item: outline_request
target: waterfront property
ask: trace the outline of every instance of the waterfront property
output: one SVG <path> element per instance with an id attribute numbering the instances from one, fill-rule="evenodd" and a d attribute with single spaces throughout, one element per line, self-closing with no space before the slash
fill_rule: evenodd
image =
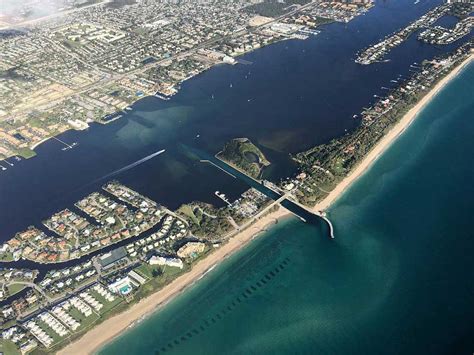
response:
<path id="1" fill-rule="evenodd" d="M 448 44 L 453 42 L 470 33 L 472 26 L 473 17 L 463 18 L 469 15 L 472 10 L 470 4 L 465 4 L 461 2 L 449 2 L 445 3 L 431 10 L 404 28 L 361 51 L 355 61 L 360 64 L 366 65 L 381 61 L 391 50 L 400 45 L 407 40 L 409 36 L 421 29 L 425 30 L 419 34 L 418 39 L 430 44 Z M 440 18 L 447 15 L 452 15 L 457 16 L 462 19 L 451 31 L 438 26 L 432 27 Z"/>
<path id="2" fill-rule="evenodd" d="M 65 203 L 57 209 L 71 207 L 68 211 L 61 211 L 55 220 L 54 228 L 69 238 L 66 242 L 66 250 L 78 240 L 74 222 L 81 226 L 84 220 L 92 226 L 96 226 L 101 230 L 114 232 L 108 241 L 108 236 L 104 236 L 104 245 L 98 244 L 98 249 L 80 256 L 65 263 L 58 263 L 58 257 L 46 266 L 19 259 L 13 266 L 27 265 L 49 270 L 46 276 L 42 274 L 37 282 L 30 286 L 26 294 L 21 290 L 13 303 L 10 298 L 1 308 L 2 322 L 6 332 L 16 339 L 23 336 L 22 340 L 17 341 L 18 348 L 28 347 L 36 342 L 42 344 L 33 334 L 26 329 L 26 321 L 31 318 L 35 319 L 35 333 L 47 343 L 52 339 L 48 349 L 53 352 L 81 333 L 81 329 L 93 325 L 132 304 L 164 286 L 182 273 L 189 271 L 197 260 L 205 260 L 208 252 L 230 245 L 236 245 L 236 241 L 230 238 L 249 227 L 260 218 L 278 208 L 278 203 L 286 204 L 302 217 L 308 211 L 295 201 L 285 199 L 273 201 L 264 194 L 254 189 L 245 192 L 239 191 L 237 201 L 234 194 L 228 192 L 231 184 L 218 187 L 220 193 L 230 204 L 222 208 L 198 201 L 186 203 L 175 212 L 169 210 L 138 193 L 117 183 L 107 184 L 101 193 L 90 191 L 94 188 L 89 185 L 85 186 L 83 181 L 79 184 L 77 195 L 73 202 Z M 309 170 L 298 171 L 295 177 L 290 176 L 279 182 L 269 183 L 258 188 L 268 188 L 267 194 L 290 195 L 297 196 L 297 200 L 307 202 L 311 205 L 330 190 L 331 185 L 325 186 L 317 179 L 319 172 L 335 183 L 349 171 L 359 161 L 365 150 L 357 146 L 343 146 L 343 154 L 337 146 L 329 148 L 324 146 L 322 157 L 325 153 L 338 159 L 329 161 L 335 165 L 319 166 L 318 152 L 312 150 L 310 159 L 315 159 L 309 165 L 302 165 Z M 396 103 L 402 103 L 409 107 L 430 87 L 446 74 L 458 63 L 466 57 L 466 47 L 447 57 L 437 58 L 429 65 L 418 69 L 423 75 L 425 70 L 430 74 L 426 77 L 419 73 L 408 79 L 400 82 L 392 93 L 393 98 L 389 97 L 378 100 L 368 110 L 362 121 L 363 131 L 371 133 L 363 137 L 377 141 L 377 135 L 372 135 L 383 127 L 382 131 L 390 129 L 385 114 L 397 111 L 400 107 Z M 119 159 L 123 156 L 129 158 L 135 154 L 133 142 L 139 141 L 150 149 L 144 156 L 157 149 L 147 145 L 152 141 L 159 141 L 150 133 L 154 128 L 144 129 L 149 122 L 139 115 L 129 118 L 125 124 L 140 128 L 130 133 L 129 127 L 122 127 L 114 132 L 121 139 L 119 143 L 128 148 L 126 154 L 122 148 Z M 153 180 L 148 187 L 163 190 L 169 189 L 166 182 L 175 178 L 177 173 L 189 178 L 177 181 L 186 181 L 179 188 L 188 193 L 187 185 L 191 185 L 194 190 L 200 180 L 196 178 L 191 179 L 175 154 L 173 162 L 167 161 L 156 169 L 164 172 L 165 179 L 157 178 L 158 174 L 149 174 Z M 138 216 L 150 214 L 156 208 L 160 209 L 162 218 L 156 225 L 136 236 L 112 237 L 117 231 L 131 223 L 128 216 Z M 299 259 L 280 260 L 260 278 L 243 290 L 245 300 L 257 292 L 258 283 L 267 285 L 270 279 L 274 279 L 285 270 L 289 270 Z M 198 123 L 200 135 L 193 131 L 191 119 L 182 125 L 180 120 L 188 117 L 181 108 L 179 98 L 175 101 L 171 100 L 173 106 L 169 111 L 177 112 L 180 134 L 192 132 L 190 141 L 198 143 L 200 136 L 208 135 L 207 139 L 212 140 L 211 132 L 201 119 Z M 158 128 L 168 134 L 167 126 L 167 112 L 162 112 L 158 115 L 152 114 L 158 118 L 152 122 L 166 123 Z M 101 252 L 113 254 L 116 247 L 119 258 L 113 258 L 105 266 L 101 264 Z M 139 191 L 149 194 L 135 179 L 126 174 L 124 178 Z M 324 244 L 327 258 L 337 247 L 338 243 Z M 13 256 L 22 257 L 13 247 L 11 255 L 8 246 L 2 248 L 9 259 Z M 242 99 L 245 105 L 251 106 L 263 96 Z M 223 305 L 224 312 L 209 313 L 213 316 L 228 314 L 227 306 L 233 309 L 232 302 Z M 79 307 L 71 307 L 71 311 L 66 310 L 66 305 L 61 303 L 70 300 Z M 290 30 L 296 27 L 277 25 L 273 30 Z M 312 259 L 313 266 L 318 266 L 327 259 L 319 258 L 316 260 Z M 312 244 L 303 238 L 305 245 L 304 250 L 309 251 Z M 100 140 L 100 144 L 92 145 L 97 150 L 108 142 Z M 315 238 L 317 228 L 310 228 L 314 239 L 324 240 L 324 238 Z M 262 225 L 257 223 L 255 231 L 266 229 L 266 225 Z M 199 169 L 216 171 L 195 162 Z M 38 233 L 48 234 L 57 232 L 43 230 L 42 225 Z M 273 261 L 276 254 L 271 254 L 263 262 Z M 392 124 L 400 117 L 395 115 L 389 117 Z M 271 157 L 278 154 L 264 146 Z M 226 81 L 225 88 L 237 89 L 237 85 L 231 86 Z M 81 201 L 81 210 L 73 205 L 77 201 Z M 63 325 L 64 329 L 57 328 L 55 319 Z M 83 169 L 85 177 L 89 171 L 78 164 L 79 169 Z M 288 42 L 289 48 L 303 48 L 293 46 L 295 42 Z M 60 178 L 66 169 L 58 169 Z M 203 272 L 211 270 L 215 265 L 211 264 Z M 79 318 L 81 314 L 88 318 L 87 322 Z M 143 220 L 133 221 L 135 227 L 135 221 L 139 227 Z M 214 188 L 209 195 L 214 199 L 213 191 L 218 189 Z M 256 75 L 249 70 L 245 75 Z M 272 140 L 268 139 L 265 144 L 271 145 Z M 93 154 L 89 154 L 88 161 L 93 159 Z M 322 195 L 314 196 L 317 189 Z M 322 222 L 320 218 L 316 218 L 318 225 Z M 182 265 L 182 268 L 173 266 L 169 264 Z M 154 259 L 157 263 L 153 265 L 150 261 Z M 58 185 L 63 191 L 65 185 Z M 13 246 L 18 247 L 18 239 Z M 359 134 L 359 130 L 350 133 Z M 240 181 L 247 181 L 244 176 Z M 229 252 L 236 250 L 230 247 Z M 224 123 L 218 128 L 223 129 Z M 191 250 L 187 251 L 188 243 Z M 178 257 L 179 251 L 183 258 Z M 13 327 L 19 328 L 18 333 Z M 283 136 L 283 141 L 289 137 Z M 101 164 L 106 164 L 102 158 Z M 108 171 L 118 171 L 112 168 Z M 100 176 L 110 176 L 106 173 Z M 107 243 L 113 240 L 117 243 Z M 45 344 L 40 350 L 44 351 Z M 79 152 L 72 152 L 78 156 Z M 88 190 L 83 193 L 82 188 Z M 302 195 L 300 190 L 306 191 Z M 292 230 L 287 233 L 293 235 Z M 202 276 L 198 274 L 194 279 Z M 257 271 L 265 268 L 256 268 Z M 15 318 L 21 319 L 18 323 Z M 73 173 L 76 169 L 71 167 Z M 296 70 L 291 73 L 296 75 Z M 425 83 L 429 83 L 424 89 Z M 52 241 L 48 239 L 46 244 Z M 311 135 L 316 133 L 311 131 Z"/>
<path id="3" fill-rule="evenodd" d="M 473 116 L 474 65 L 470 64 L 429 103 L 403 134 L 343 196 L 329 209 L 338 230 L 336 243 L 327 241 L 322 234 L 310 225 L 293 220 L 281 222 L 239 252 L 223 261 L 191 288 L 164 307 L 125 332 L 97 350 L 100 355 L 112 355 L 123 350 L 132 355 L 153 351 L 168 354 L 193 355 L 197 349 L 204 353 L 299 353 L 416 355 L 425 354 L 470 353 L 473 339 L 466 335 L 474 333 L 474 307 L 470 290 L 474 260 L 466 250 L 473 250 L 472 225 L 473 188 L 465 181 L 474 179 L 474 165 L 466 156 L 474 153 L 474 121 L 468 118 Z M 447 208 L 450 206 L 465 206 L 470 208 Z M 457 233 L 451 233 L 455 224 Z"/>
<path id="4" fill-rule="evenodd" d="M 53 237 L 47 235 L 42 231 L 33 226 L 29 227 L 26 231 L 17 233 L 15 237 L 9 240 L 4 248 L 8 248 L 9 255 L 16 260 L 21 258 L 44 263 L 53 263 L 76 259 L 121 241 L 141 234 L 151 229 L 161 221 L 166 212 L 161 206 L 133 191 L 115 182 L 107 185 L 104 189 L 111 192 L 138 208 L 138 210 L 132 210 L 108 197 L 96 192 L 79 201 L 75 205 L 79 210 L 95 220 L 96 224 L 90 222 L 84 217 L 68 209 L 62 210 L 43 222 L 46 227 L 58 236 Z M 123 195 L 117 191 L 126 191 Z"/>

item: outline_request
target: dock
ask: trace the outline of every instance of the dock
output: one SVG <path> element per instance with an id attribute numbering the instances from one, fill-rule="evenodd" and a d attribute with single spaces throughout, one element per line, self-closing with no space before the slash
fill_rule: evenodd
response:
<path id="1" fill-rule="evenodd" d="M 320 223 L 321 219 L 328 225 L 330 238 L 334 240 L 334 228 L 331 222 L 327 217 L 324 212 L 314 212 L 309 208 L 289 198 L 289 192 L 282 193 L 275 184 L 265 181 L 260 181 L 255 179 L 244 172 L 233 167 L 215 156 L 212 156 L 195 148 L 187 147 L 200 157 L 200 162 L 210 164 L 223 171 L 234 178 L 241 180 L 251 187 L 266 195 L 269 198 L 274 201 L 304 222 L 306 223 L 315 224 Z"/>

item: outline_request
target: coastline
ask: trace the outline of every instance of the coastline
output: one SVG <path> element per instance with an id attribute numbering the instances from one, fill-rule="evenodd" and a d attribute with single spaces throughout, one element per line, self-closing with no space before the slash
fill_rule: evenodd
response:
<path id="1" fill-rule="evenodd" d="M 287 211 L 282 208 L 265 216 L 260 219 L 246 229 L 240 232 L 233 237 L 225 244 L 193 266 L 189 272 L 180 276 L 164 287 L 153 294 L 140 301 L 125 311 L 106 320 L 92 329 L 83 336 L 74 342 L 60 350 L 57 354 L 90 354 L 95 352 L 113 339 L 145 317 L 152 314 L 159 308 L 165 305 L 200 279 L 208 270 L 224 260 L 229 256 L 239 250 L 246 245 L 275 221 L 289 215 Z"/>
<path id="2" fill-rule="evenodd" d="M 405 114 L 375 146 L 359 164 L 342 180 L 338 184 L 327 196 L 316 204 L 313 209 L 315 211 L 323 211 L 330 207 L 350 186 L 356 180 L 365 173 L 368 169 L 385 151 L 411 124 L 417 117 L 418 115 L 433 98 L 474 59 L 474 53 L 471 53 L 465 60 L 452 69 L 450 73 L 440 80 L 422 99 Z"/>
<path id="3" fill-rule="evenodd" d="M 124 111 L 130 106 L 133 110 L 133 105 L 144 99 L 154 97 L 161 100 L 166 101 L 178 93 L 182 84 L 191 79 L 196 77 L 218 65 L 225 64 L 234 65 L 239 64 L 238 58 L 253 52 L 255 50 L 249 50 L 232 57 L 235 59 L 235 63 L 218 62 L 211 65 L 207 68 L 185 78 L 174 85 L 175 92 L 171 94 L 165 94 L 158 91 L 153 94 L 147 94 L 137 98 L 121 109 L 117 108 L 117 110 L 102 117 L 107 117 L 113 115 L 118 115 L 119 113 Z M 25 159 L 27 159 L 36 156 L 36 150 L 40 145 L 71 130 L 77 131 L 81 131 L 85 129 L 78 129 L 71 126 L 63 131 L 47 136 L 27 147 L 30 150 L 35 153 L 32 157 L 27 157 L 20 154 L 11 154 L 4 159 L 8 159 L 16 156 L 20 156 Z M 93 120 L 93 123 L 104 125 L 110 124 L 122 117 L 118 116 L 108 121 L 103 121 Z M 268 43 L 270 45 L 290 39 L 298 39 L 296 38 L 285 38 Z M 179 53 L 176 57 L 180 57 Z M 164 60 L 166 61 L 170 59 L 169 58 Z"/>
<path id="4" fill-rule="evenodd" d="M 106 320 L 97 326 L 77 340 L 60 350 L 57 354 L 90 354 L 95 352 L 138 321 L 154 312 L 160 307 L 165 305 L 184 290 L 199 280 L 209 269 L 246 245 L 258 234 L 263 231 L 275 221 L 291 214 L 281 207 L 277 211 L 267 214 L 246 229 L 236 234 L 224 245 L 204 259 L 199 261 L 189 272 L 180 276 L 164 287 L 131 307 L 125 311 Z M 391 129 L 375 146 L 363 160 L 322 200 L 315 205 L 313 211 L 323 211 L 330 207 L 351 185 L 355 181 L 367 171 L 370 167 L 383 153 L 405 130 L 438 92 L 464 69 L 474 58 L 474 54 L 472 52 L 465 60 L 452 69 L 450 73 L 443 78 L 414 106 Z"/>

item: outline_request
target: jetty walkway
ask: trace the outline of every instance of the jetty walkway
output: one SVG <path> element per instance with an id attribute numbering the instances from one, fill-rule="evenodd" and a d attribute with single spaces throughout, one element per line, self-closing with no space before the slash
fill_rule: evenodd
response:
<path id="1" fill-rule="evenodd" d="M 261 192 L 274 201 L 273 205 L 277 203 L 306 223 L 319 223 L 321 219 L 328 225 L 330 238 L 333 239 L 335 238 L 333 225 L 324 212 L 315 212 L 303 205 L 289 198 L 291 195 L 289 191 L 280 191 L 277 186 L 267 181 L 260 181 L 250 176 L 240 169 L 232 166 L 215 156 L 208 155 L 204 152 L 192 149 L 201 159 L 199 160 L 203 163 L 209 163 L 228 174 L 234 178 L 244 181 L 245 183 Z"/>

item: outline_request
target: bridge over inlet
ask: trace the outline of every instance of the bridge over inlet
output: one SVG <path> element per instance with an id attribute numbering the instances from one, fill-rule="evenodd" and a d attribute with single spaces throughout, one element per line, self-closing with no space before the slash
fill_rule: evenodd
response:
<path id="1" fill-rule="evenodd" d="M 301 220 L 306 223 L 317 224 L 321 223 L 321 219 L 328 227 L 330 238 L 334 238 L 334 229 L 332 223 L 327 217 L 324 212 L 315 212 L 303 205 L 299 203 L 289 199 L 290 192 L 280 192 L 276 186 L 266 181 L 259 181 L 247 175 L 247 174 L 216 157 L 191 147 L 186 147 L 191 150 L 200 158 L 202 163 L 209 163 L 228 174 L 234 178 L 244 181 L 245 183 L 261 192 L 274 201 L 278 202 L 283 207 Z"/>

